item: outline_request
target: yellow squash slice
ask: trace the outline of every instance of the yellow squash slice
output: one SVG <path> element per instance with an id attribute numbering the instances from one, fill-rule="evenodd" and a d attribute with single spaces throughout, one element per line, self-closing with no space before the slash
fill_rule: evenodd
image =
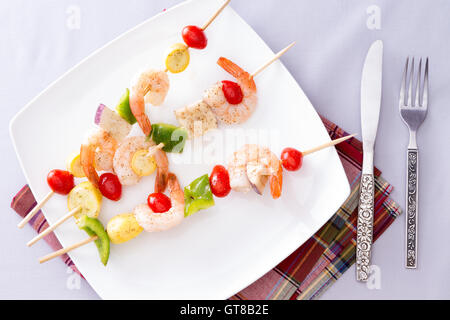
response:
<path id="1" fill-rule="evenodd" d="M 73 188 L 70 192 L 68 196 L 68 206 L 69 212 L 77 207 L 81 207 L 75 217 L 78 220 L 81 216 L 86 215 L 92 218 L 97 218 L 100 212 L 102 200 L 102 196 L 99 190 L 92 185 L 89 181 L 84 181 Z"/>
<path id="2" fill-rule="evenodd" d="M 190 59 L 189 48 L 184 44 L 180 43 L 176 43 L 170 47 L 169 53 L 167 56 L 165 63 L 168 70 L 173 73 L 179 73 L 185 70 L 189 64 Z"/>
<path id="3" fill-rule="evenodd" d="M 153 156 L 148 156 L 148 150 L 144 149 L 143 149 L 136 151 L 133 156 L 131 162 L 131 167 L 132 169 L 137 175 L 142 176 L 147 176 L 151 174 L 155 171 L 156 167 L 156 163 Z"/>
<path id="4" fill-rule="evenodd" d="M 144 230 L 138 223 L 135 217 L 134 213 L 124 213 L 114 216 L 108 223 L 106 229 L 111 242 L 115 244 L 119 244 L 130 240 L 134 238 L 140 234 Z"/>
<path id="5" fill-rule="evenodd" d="M 75 176 L 73 177 L 80 178 L 85 177 L 85 175 L 82 166 L 81 167 L 80 154 L 78 153 L 73 153 L 67 160 L 67 170 Z"/>

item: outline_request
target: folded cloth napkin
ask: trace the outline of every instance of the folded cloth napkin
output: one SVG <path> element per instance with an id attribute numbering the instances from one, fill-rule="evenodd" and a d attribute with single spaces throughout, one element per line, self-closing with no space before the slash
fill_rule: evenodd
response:
<path id="1" fill-rule="evenodd" d="M 231 298 L 232 300 L 253 299 L 300 299 L 316 299 L 354 263 L 355 257 L 357 212 L 359 196 L 358 191 L 362 160 L 362 145 L 360 141 L 352 138 L 336 146 L 339 155 L 350 183 L 352 191 L 349 197 L 331 219 L 306 242 L 281 263 L 258 280 Z M 380 236 L 401 212 L 399 206 L 388 197 L 393 187 L 380 176 L 381 172 L 375 168 L 374 173 L 376 177 L 375 188 L 374 241 Z M 24 217 L 35 205 L 36 201 L 27 184 L 18 193 L 13 199 L 11 206 L 20 216 Z M 322 117 L 323 122 L 331 138 L 336 139 L 348 134 L 333 123 Z M 38 233 L 46 229 L 49 225 L 40 210 L 29 223 Z M 44 238 L 54 250 L 60 249 L 61 245 L 53 233 Z M 76 267 L 68 255 L 62 255 L 63 261 L 75 271 L 79 273 Z"/>

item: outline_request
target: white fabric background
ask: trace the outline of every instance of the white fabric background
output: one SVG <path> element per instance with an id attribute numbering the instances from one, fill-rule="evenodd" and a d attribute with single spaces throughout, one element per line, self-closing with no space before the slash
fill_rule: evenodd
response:
<path id="1" fill-rule="evenodd" d="M 400 217 L 379 240 L 374 248 L 373 261 L 379 268 L 380 289 L 371 289 L 355 281 L 354 266 L 324 294 L 322 298 L 335 299 L 450 298 L 450 253 L 447 236 L 450 224 L 448 201 L 450 194 L 449 179 L 450 63 L 450 1 L 400 0 L 395 1 L 371 0 L 300 1 L 296 0 L 232 0 L 231 5 L 275 51 L 296 39 L 298 44 L 281 59 L 297 80 L 318 111 L 350 132 L 360 133 L 359 108 L 359 94 L 362 65 L 369 45 L 374 39 L 383 39 L 384 45 L 383 102 L 376 150 L 375 163 L 383 172 L 384 177 L 396 187 L 392 197 L 403 206 L 404 201 L 405 151 L 408 137 L 406 128 L 400 120 L 397 103 L 402 69 L 407 55 L 430 56 L 430 103 L 428 116 L 419 133 L 418 141 L 420 149 L 420 213 L 419 266 L 418 270 L 405 270 L 404 265 L 404 216 Z M 0 188 L 2 240 L 0 247 L 0 298 L 79 299 L 95 299 L 99 296 L 82 280 L 79 289 L 69 289 L 66 282 L 73 280 L 63 264 L 58 260 L 42 265 L 37 264 L 37 258 L 49 252 L 49 247 L 42 241 L 30 249 L 24 245 L 35 233 L 28 226 L 20 231 L 15 227 L 19 220 L 9 207 L 11 197 L 26 183 L 9 140 L 8 122 L 26 103 L 58 77 L 93 51 L 137 24 L 180 1 L 58 0 L 0 0 L 0 108 L 1 112 L 0 161 L 2 171 Z M 366 11 L 372 4 L 379 7 L 381 15 L 380 30 L 369 29 L 366 24 L 371 14 Z"/>

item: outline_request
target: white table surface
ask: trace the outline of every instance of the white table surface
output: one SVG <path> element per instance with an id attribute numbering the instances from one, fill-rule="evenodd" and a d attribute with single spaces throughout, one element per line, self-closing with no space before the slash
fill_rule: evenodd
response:
<path id="1" fill-rule="evenodd" d="M 375 244 L 372 262 L 378 266 L 376 280 L 371 287 L 356 282 L 354 265 L 321 297 L 328 299 L 450 299 L 450 251 L 447 246 L 450 223 L 450 211 L 448 205 L 450 172 L 449 168 L 450 116 L 450 1 L 405 0 L 397 1 L 370 0 L 303 1 L 295 0 L 232 0 L 231 5 L 275 51 L 296 39 L 297 43 L 282 59 L 319 112 L 349 131 L 360 133 L 359 95 L 362 64 L 370 43 L 378 38 L 384 40 L 384 64 L 382 109 L 374 163 L 383 171 L 383 176 L 395 186 L 392 198 L 403 206 L 405 193 L 405 150 L 408 138 L 407 131 L 398 114 L 398 95 L 402 70 L 407 55 L 430 56 L 430 101 L 428 117 L 419 131 L 420 163 L 420 209 L 419 266 L 417 270 L 404 269 L 404 214 L 395 222 Z M 33 0 L 7 1 L 0 1 L 0 36 L 2 43 L 0 50 L 0 108 L 2 112 L 0 136 L 0 161 L 2 172 L 0 191 L 2 238 L 0 245 L 0 299 L 98 299 L 97 293 L 83 280 L 78 282 L 59 259 L 39 266 L 37 258 L 51 251 L 45 242 L 40 242 L 31 249 L 24 244 L 35 235 L 29 226 L 20 231 L 16 228 L 19 218 L 9 207 L 12 197 L 26 182 L 18 163 L 8 133 L 8 122 L 24 105 L 57 78 L 93 51 L 137 24 L 180 1 L 58 0 Z"/>

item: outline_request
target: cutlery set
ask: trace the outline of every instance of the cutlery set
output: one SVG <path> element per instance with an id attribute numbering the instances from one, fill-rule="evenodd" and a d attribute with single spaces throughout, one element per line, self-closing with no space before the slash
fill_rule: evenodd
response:
<path id="1" fill-rule="evenodd" d="M 379 118 L 381 102 L 383 44 L 381 40 L 376 40 L 369 49 L 363 67 L 361 85 L 361 123 L 363 147 L 363 156 L 357 224 L 356 269 L 356 277 L 358 281 L 367 281 L 370 273 L 370 262 L 373 232 L 374 202 L 374 185 L 373 164 L 374 148 Z M 404 70 L 400 93 L 399 106 L 401 117 L 409 129 L 410 137 L 407 153 L 406 198 L 406 268 L 417 268 L 417 234 L 418 204 L 418 150 L 416 140 L 416 132 L 426 117 L 428 104 L 428 57 L 424 63 L 424 75 L 422 80 L 422 59 L 420 59 L 417 74 L 414 74 L 414 58 L 410 61 L 408 57 Z"/>

